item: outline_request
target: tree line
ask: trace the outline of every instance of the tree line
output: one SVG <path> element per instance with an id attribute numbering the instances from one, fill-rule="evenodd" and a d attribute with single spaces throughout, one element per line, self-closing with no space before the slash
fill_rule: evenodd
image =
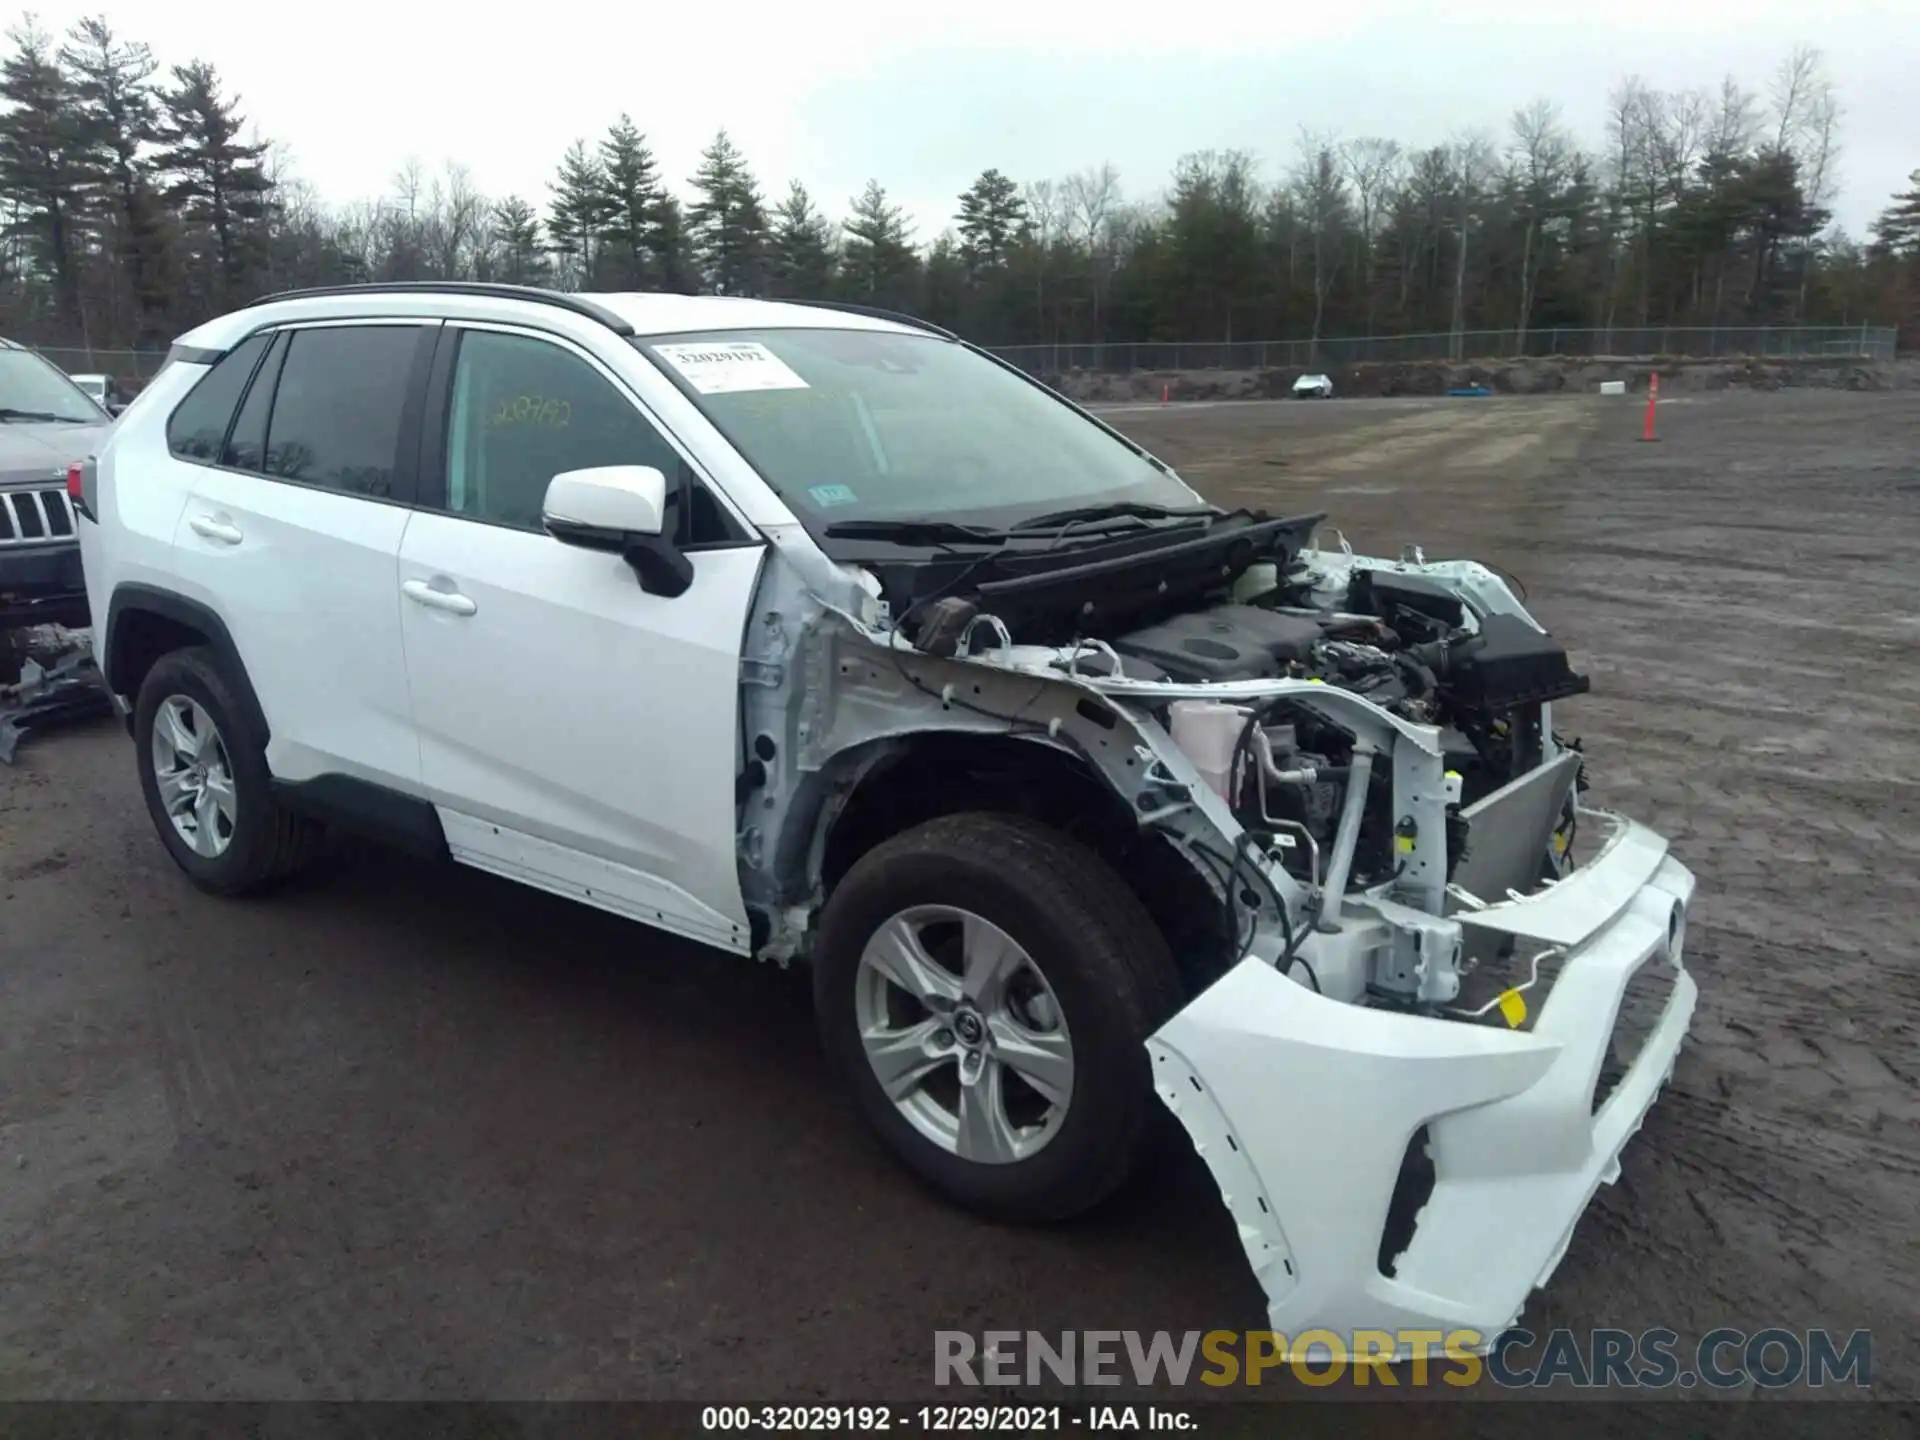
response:
<path id="1" fill-rule="evenodd" d="M 839 299 L 910 311 L 988 344 L 1255 339 L 1411 332 L 1775 324 L 1900 324 L 1906 344 L 1920 338 L 1920 171 L 1860 240 L 1831 225 L 1842 111 L 1816 50 L 1796 49 L 1759 92 L 1728 79 L 1716 88 L 1662 91 L 1630 78 L 1610 93 L 1606 134 L 1587 144 L 1545 100 L 1517 108 L 1499 130 L 1470 130 L 1427 145 L 1302 131 L 1273 168 L 1244 151 L 1195 151 L 1155 193 L 1134 194 L 1112 164 L 1025 182 L 988 167 L 957 198 L 949 226 L 923 237 L 876 179 L 833 217 L 799 180 L 770 195 L 724 129 L 681 188 L 666 174 L 640 126 L 626 114 L 565 150 L 544 195 L 483 196 L 464 166 L 405 164 L 385 197 L 328 204 L 253 129 L 211 62 L 160 66 L 149 48 L 92 17 L 55 36 L 28 16 L 11 30 L 0 70 L 0 331 L 45 346 L 156 347 L 207 316 L 277 289 L 376 280 L 474 279 L 567 288 Z"/>

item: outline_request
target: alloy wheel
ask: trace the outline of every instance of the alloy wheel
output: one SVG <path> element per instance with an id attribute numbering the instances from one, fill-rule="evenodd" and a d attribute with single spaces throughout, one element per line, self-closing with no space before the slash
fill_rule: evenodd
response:
<path id="1" fill-rule="evenodd" d="M 175 830 L 196 855 L 209 859 L 219 858 L 231 845 L 237 818 L 237 799 L 231 761 L 223 738 L 207 711 L 191 697 L 170 694 L 156 710 L 152 729 L 151 758 L 161 804 Z"/>
<path id="2" fill-rule="evenodd" d="M 1070 1105 L 1075 1070 L 1072 1043 L 1055 993 L 1031 955 L 1001 928 L 969 910 L 930 904 L 900 912 L 877 928 L 864 950 L 855 987 L 856 1018 L 865 1055 L 885 1094 L 918 1132 L 950 1154 L 977 1163 L 1004 1164 L 1024 1160 L 1042 1149 L 1057 1133 Z"/>

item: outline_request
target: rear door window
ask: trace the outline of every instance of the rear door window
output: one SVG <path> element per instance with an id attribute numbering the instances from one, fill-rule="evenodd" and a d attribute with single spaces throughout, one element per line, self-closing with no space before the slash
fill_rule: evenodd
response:
<path id="1" fill-rule="evenodd" d="M 369 498 L 410 501 L 414 468 L 402 455 L 408 399 L 431 348 L 433 329 L 409 324 L 300 328 L 291 334 L 274 392 L 261 470 L 269 477 Z"/>

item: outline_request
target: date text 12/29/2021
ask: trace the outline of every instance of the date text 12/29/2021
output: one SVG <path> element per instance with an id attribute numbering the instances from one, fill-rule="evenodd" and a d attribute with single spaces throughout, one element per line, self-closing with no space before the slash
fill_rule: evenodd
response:
<path id="1" fill-rule="evenodd" d="M 931 1434 L 961 1433 L 990 1434 L 1131 1431 L 1190 1432 L 1198 1428 L 1189 1410 L 1159 1406 L 1126 1404 L 1070 1406 L 1046 1405 L 941 1404 L 917 1406 L 805 1404 L 707 1406 L 701 1412 L 701 1431 L 769 1434 L 809 1432 Z"/>

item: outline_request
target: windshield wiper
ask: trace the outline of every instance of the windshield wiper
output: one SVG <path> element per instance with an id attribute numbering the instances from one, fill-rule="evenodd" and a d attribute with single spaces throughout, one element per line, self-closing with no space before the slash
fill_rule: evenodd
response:
<path id="1" fill-rule="evenodd" d="M 0 406 L 0 421 L 11 421 L 45 423 L 90 423 L 86 418 L 57 414 L 52 412 L 23 410 Z"/>
<path id="2" fill-rule="evenodd" d="M 1008 538 L 1010 532 L 1002 529 L 946 521 L 922 519 L 871 519 L 833 522 L 826 526 L 824 534 L 834 538 L 887 540 L 908 544 L 998 543 Z"/>
<path id="3" fill-rule="evenodd" d="M 1107 519 L 1138 519 L 1145 520 L 1214 517 L 1224 513 L 1216 507 L 1208 505 L 1180 507 L 1171 507 L 1142 502 L 1110 502 L 1067 509 L 1024 520 L 1018 527 L 1021 531 L 1045 530 L 1060 526 Z"/>
<path id="4" fill-rule="evenodd" d="M 1056 535 L 1072 527 L 1110 519 L 1146 520 L 1211 517 L 1225 513 L 1212 506 L 1168 507 L 1138 502 L 1115 502 L 1060 511 L 1001 528 L 932 519 L 885 519 L 849 520 L 830 523 L 823 533 L 832 538 L 886 540 L 909 544 L 998 544 L 1013 538 Z"/>

